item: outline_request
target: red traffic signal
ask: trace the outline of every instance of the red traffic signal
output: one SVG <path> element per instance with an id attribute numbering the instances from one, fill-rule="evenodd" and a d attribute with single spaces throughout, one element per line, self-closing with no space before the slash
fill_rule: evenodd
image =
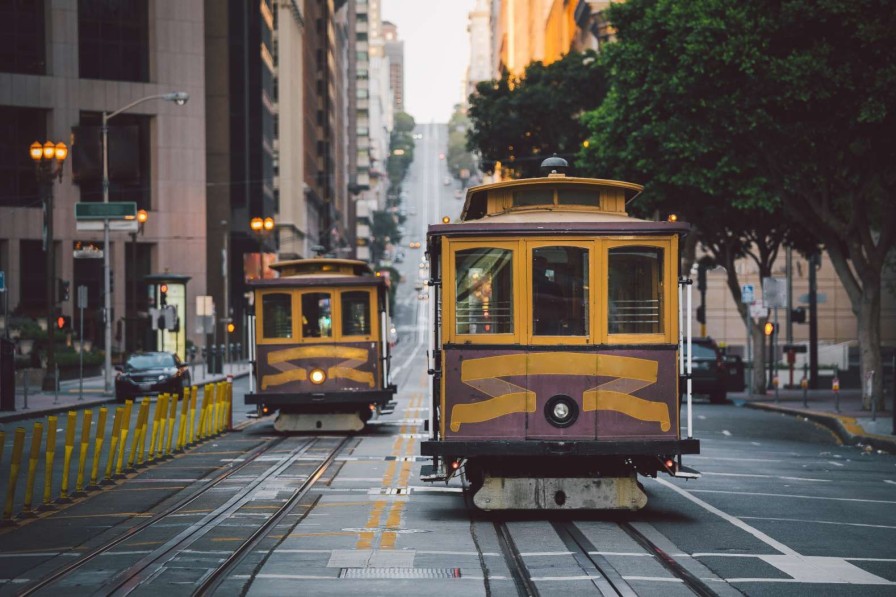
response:
<path id="1" fill-rule="evenodd" d="M 56 329 L 61 330 L 68 330 L 70 327 L 71 317 L 61 315 L 56 318 Z"/>

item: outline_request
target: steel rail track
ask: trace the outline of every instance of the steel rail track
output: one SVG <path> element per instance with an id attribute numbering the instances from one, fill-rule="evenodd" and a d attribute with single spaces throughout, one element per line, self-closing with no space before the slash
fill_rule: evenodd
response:
<path id="1" fill-rule="evenodd" d="M 223 469 L 206 483 L 200 486 L 150 518 L 129 528 L 119 536 L 104 543 L 77 560 L 54 571 L 43 578 L 23 588 L 19 595 L 23 597 L 29 596 L 70 575 L 115 547 L 132 538 L 137 534 L 167 517 L 184 508 L 214 487 L 241 471 L 261 456 L 284 441 L 284 437 L 273 438 L 251 450 L 243 461 L 235 466 Z"/>
<path id="2" fill-rule="evenodd" d="M 540 594 L 533 581 L 507 526 L 505 522 L 495 521 L 494 526 L 500 547 L 505 559 L 518 594 L 527 597 L 538 597 Z"/>
<path id="3" fill-rule="evenodd" d="M 329 467 L 348 442 L 350 436 L 339 443 L 309 477 L 293 493 L 278 511 L 256 530 L 216 569 L 204 579 L 200 585 L 194 591 L 193 595 L 211 595 L 226 578 L 227 574 L 253 550 L 262 541 L 269 531 L 276 527 L 292 510 L 295 505 L 306 495 L 317 481 Z"/>
<path id="4" fill-rule="evenodd" d="M 121 571 L 94 593 L 96 595 L 127 595 L 147 581 L 155 578 L 161 569 L 171 560 L 210 531 L 231 518 L 234 513 L 252 498 L 256 491 L 269 480 L 276 477 L 295 463 L 297 459 L 307 452 L 324 438 L 310 438 L 310 440 L 297 447 L 264 472 L 256 477 L 223 504 L 197 522 L 182 531 L 154 551 L 126 569 Z M 304 495 L 353 436 L 345 436 L 329 453 L 311 476 L 305 480 L 297 491 Z M 234 551 L 242 551 L 240 559 L 247 553 L 246 542 L 255 541 L 259 535 L 257 529 L 247 540 L 242 542 Z M 264 529 L 261 535 L 269 529 L 271 520 L 275 519 L 280 520 L 288 511 L 281 507 L 275 515 L 260 527 Z M 229 557 L 224 562 L 228 569 L 236 561 Z M 208 577 L 218 576 L 216 568 Z M 294 499 L 287 502 L 292 506 Z"/>

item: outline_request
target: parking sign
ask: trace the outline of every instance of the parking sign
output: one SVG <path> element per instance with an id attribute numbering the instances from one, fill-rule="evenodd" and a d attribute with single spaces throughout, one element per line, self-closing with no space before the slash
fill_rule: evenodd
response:
<path id="1" fill-rule="evenodd" d="M 751 304 L 755 302 L 755 297 L 754 286 L 751 284 L 743 284 L 741 288 L 741 302 L 745 304 Z"/>

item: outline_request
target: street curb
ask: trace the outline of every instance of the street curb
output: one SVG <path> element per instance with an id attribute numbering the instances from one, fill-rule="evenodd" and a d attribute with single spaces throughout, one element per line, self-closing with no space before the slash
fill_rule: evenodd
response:
<path id="1" fill-rule="evenodd" d="M 802 417 L 827 427 L 846 445 L 862 445 L 896 455 L 896 437 L 891 437 L 865 433 L 858 424 L 855 418 L 828 413 L 783 407 L 765 403 L 744 401 L 743 405 L 749 408 L 777 412 L 788 415 Z"/>
<path id="2" fill-rule="evenodd" d="M 90 407 L 115 402 L 114 396 L 106 397 L 91 399 L 86 398 L 82 401 L 75 403 L 41 410 L 30 409 L 27 411 L 15 411 L 11 414 L 4 414 L 0 413 L 0 423 L 11 423 L 23 420 L 39 418 L 60 413 L 64 413 L 77 408 Z M 247 376 L 249 375 L 249 371 L 239 373 L 217 376 L 206 381 L 202 385 L 224 381 L 229 377 L 235 379 Z"/>

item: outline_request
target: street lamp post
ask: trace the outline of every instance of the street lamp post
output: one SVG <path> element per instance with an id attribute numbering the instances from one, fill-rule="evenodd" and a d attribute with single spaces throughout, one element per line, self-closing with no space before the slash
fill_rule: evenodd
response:
<path id="1" fill-rule="evenodd" d="M 143 234 L 144 225 L 148 219 L 148 211 L 141 209 L 137 213 L 138 230 L 130 233 L 132 248 L 131 304 L 129 313 L 127 319 L 130 324 L 127 329 L 126 334 L 126 338 L 130 338 L 130 343 L 136 348 L 138 344 L 137 339 L 138 302 L 137 293 L 138 286 L 137 281 L 138 256 L 137 253 L 137 236 Z"/>
<path id="2" fill-rule="evenodd" d="M 103 311 L 104 327 L 105 358 L 104 365 L 104 387 L 106 393 L 110 392 L 112 379 L 111 352 L 112 325 L 111 316 L 111 292 L 109 242 L 109 220 L 104 219 L 104 249 L 103 253 L 104 303 Z M 103 174 L 102 182 L 103 202 L 109 203 L 108 150 L 108 121 L 119 114 L 143 102 L 156 99 L 175 102 L 178 106 L 184 105 L 190 97 L 186 92 L 180 91 L 153 95 L 138 99 L 110 113 L 103 111 L 102 116 L 102 152 Z"/>
<path id="3" fill-rule="evenodd" d="M 250 228 L 256 236 L 259 248 L 259 278 L 263 278 L 264 266 L 263 262 L 264 244 L 265 236 L 271 232 L 275 226 L 274 218 L 268 217 L 263 218 L 259 217 L 255 217 L 250 220 Z"/>
<path id="4" fill-rule="evenodd" d="M 55 309 L 56 302 L 54 233 L 53 222 L 54 197 L 53 184 L 55 180 L 62 180 L 64 162 L 69 151 L 63 142 L 55 143 L 48 141 L 42 144 L 36 140 L 29 148 L 29 154 L 35 164 L 35 170 L 42 197 L 44 224 L 44 249 L 46 257 L 46 271 L 47 329 L 48 342 L 47 351 L 47 366 L 42 383 L 42 390 L 55 390 L 57 386 L 55 354 L 55 328 L 56 324 Z"/>

